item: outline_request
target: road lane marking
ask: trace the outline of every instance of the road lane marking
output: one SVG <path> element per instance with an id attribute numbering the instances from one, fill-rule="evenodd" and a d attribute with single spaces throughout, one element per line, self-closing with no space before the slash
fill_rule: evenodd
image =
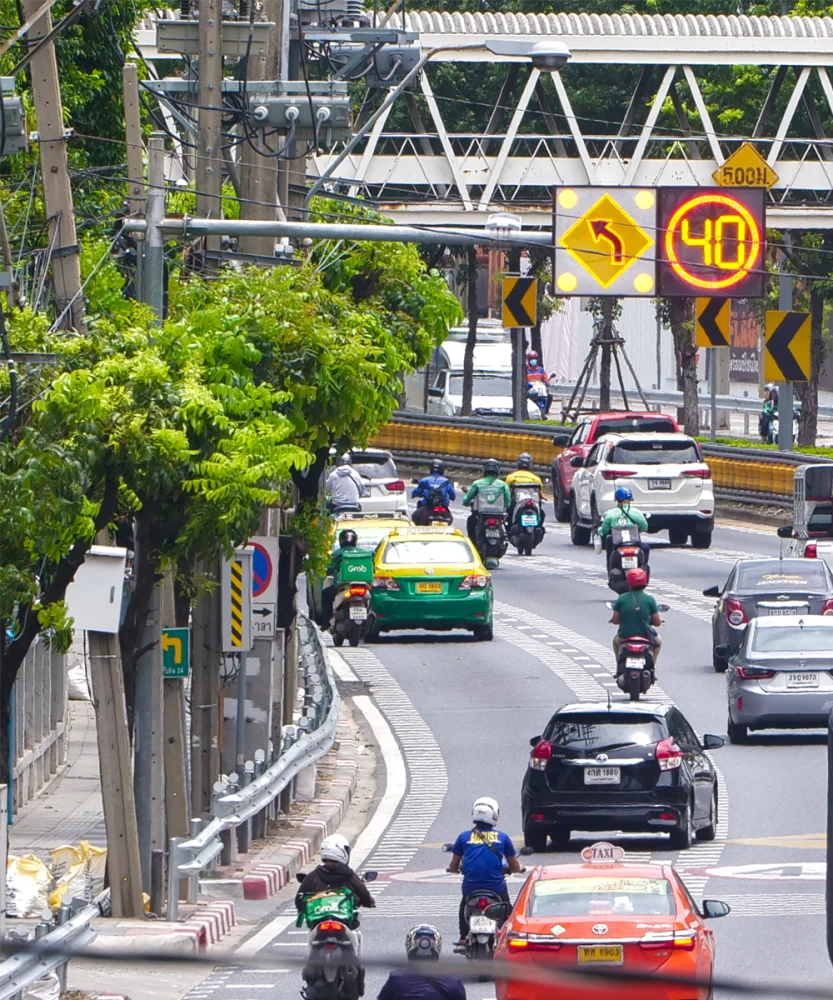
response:
<path id="1" fill-rule="evenodd" d="M 328 658 L 334 672 L 340 681 L 347 683 L 358 683 L 359 679 L 340 654 L 331 648 L 327 650 Z"/>

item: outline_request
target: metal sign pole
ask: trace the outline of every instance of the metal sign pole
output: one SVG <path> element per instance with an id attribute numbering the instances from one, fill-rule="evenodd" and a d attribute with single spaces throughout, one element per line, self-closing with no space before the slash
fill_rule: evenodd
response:
<path id="1" fill-rule="evenodd" d="M 789 381 L 784 381 L 779 383 L 778 413 L 779 417 L 778 451 L 793 452 L 793 414 L 794 402 L 793 383 Z M 782 253 L 780 264 L 779 287 L 779 310 L 790 311 L 793 307 L 793 285 L 792 276 L 789 272 L 790 263 L 786 254 Z M 787 245 L 789 244 L 789 234 L 785 233 L 784 238 Z"/>
<path id="2" fill-rule="evenodd" d="M 717 365 L 716 348 L 710 348 L 707 354 L 709 370 L 710 392 L 710 440 L 713 444 L 716 439 L 716 433 L 717 411 L 716 403 L 717 387 Z"/>
<path id="3" fill-rule="evenodd" d="M 513 421 L 522 423 L 527 417 L 527 408 L 525 404 L 526 396 L 526 373 L 524 353 L 525 335 L 524 328 L 516 327 L 511 329 L 513 372 L 512 386 L 513 396 Z"/>

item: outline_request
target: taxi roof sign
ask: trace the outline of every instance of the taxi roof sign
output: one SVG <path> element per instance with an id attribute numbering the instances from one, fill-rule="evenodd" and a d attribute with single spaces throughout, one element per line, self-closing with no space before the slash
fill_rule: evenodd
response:
<path id="1" fill-rule="evenodd" d="M 582 860 L 592 863 L 603 864 L 623 861 L 625 854 L 625 850 L 621 847 L 605 842 L 599 842 L 585 848 L 581 852 Z"/>

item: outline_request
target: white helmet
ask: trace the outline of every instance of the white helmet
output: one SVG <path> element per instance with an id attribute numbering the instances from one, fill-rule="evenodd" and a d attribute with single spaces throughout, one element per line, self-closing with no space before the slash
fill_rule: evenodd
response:
<path id="1" fill-rule="evenodd" d="M 488 797 L 480 797 L 474 803 L 472 809 L 472 822 L 477 823 L 484 823 L 493 827 L 497 825 L 499 819 L 500 811 L 498 802 L 494 798 Z"/>
<path id="2" fill-rule="evenodd" d="M 348 864 L 350 855 L 350 844 L 347 838 L 339 834 L 335 834 L 326 838 L 322 841 L 320 853 L 323 861 L 333 861 Z"/>

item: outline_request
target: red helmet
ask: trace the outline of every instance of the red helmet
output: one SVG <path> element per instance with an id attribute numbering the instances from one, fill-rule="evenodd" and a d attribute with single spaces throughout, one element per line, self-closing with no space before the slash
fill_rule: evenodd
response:
<path id="1" fill-rule="evenodd" d="M 626 571 L 626 580 L 631 590 L 647 587 L 648 577 L 646 571 L 642 568 L 633 568 Z"/>

